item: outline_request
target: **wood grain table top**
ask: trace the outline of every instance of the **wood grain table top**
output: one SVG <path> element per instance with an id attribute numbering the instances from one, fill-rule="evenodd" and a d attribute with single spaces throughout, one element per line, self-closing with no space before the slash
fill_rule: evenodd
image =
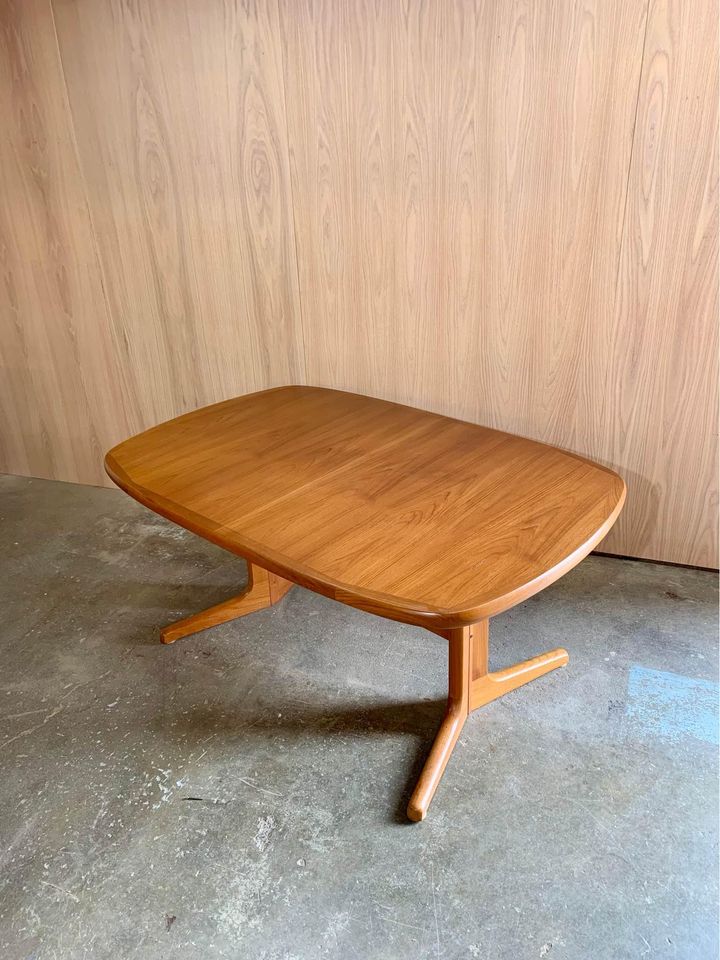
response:
<path id="1" fill-rule="evenodd" d="M 361 609 L 435 630 L 463 626 L 497 614 L 547 586 L 579 562 L 607 533 L 623 505 L 626 487 L 617 473 L 583 458 L 545 444 L 405 406 L 350 393 L 313 387 L 287 386 L 225 401 L 163 423 L 116 446 L 106 456 L 106 470 L 119 487 L 158 513 L 285 578 Z"/>

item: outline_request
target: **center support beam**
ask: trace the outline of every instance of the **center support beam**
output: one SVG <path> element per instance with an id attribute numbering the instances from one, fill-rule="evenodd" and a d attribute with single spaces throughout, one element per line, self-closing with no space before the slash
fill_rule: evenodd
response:
<path id="1" fill-rule="evenodd" d="M 489 621 L 485 620 L 470 626 L 437 632 L 448 640 L 448 701 L 445 715 L 407 807 L 407 815 L 413 822 L 424 819 L 459 735 L 470 712 L 536 678 L 568 663 L 567 650 L 559 648 L 495 673 L 488 670 L 488 651 Z"/>

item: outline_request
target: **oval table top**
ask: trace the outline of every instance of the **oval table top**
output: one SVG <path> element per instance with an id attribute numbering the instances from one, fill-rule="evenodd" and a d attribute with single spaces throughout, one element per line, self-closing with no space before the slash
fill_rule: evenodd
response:
<path id="1" fill-rule="evenodd" d="M 501 612 L 549 585 L 582 560 L 609 530 L 625 502 L 625 483 L 614 471 L 576 455 L 542 443 L 409 407 L 347 392 L 314 387 L 284 386 L 210 405 L 154 427 L 114 447 L 106 456 L 106 471 L 121 488 L 154 511 L 281 576 L 347 604 L 394 619 L 438 629 L 464 626 Z"/>

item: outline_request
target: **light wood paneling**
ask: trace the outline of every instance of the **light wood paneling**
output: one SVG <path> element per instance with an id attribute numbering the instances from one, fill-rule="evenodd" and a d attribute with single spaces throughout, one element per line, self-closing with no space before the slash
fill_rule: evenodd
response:
<path id="1" fill-rule="evenodd" d="M 604 449 L 607 460 L 622 465 L 632 506 L 607 542 L 607 549 L 700 565 L 717 565 L 718 254 L 718 19 L 716 3 L 684 3 L 679 0 L 653 0 L 650 8 L 614 316 L 607 344 L 609 358 L 604 411 Z"/>
<path id="2" fill-rule="evenodd" d="M 472 406 L 472 379 L 468 388 L 470 413 L 517 432 L 597 456 L 598 414 L 606 360 L 605 350 L 589 350 L 595 317 L 615 283 L 645 21 L 644 2 L 573 2 L 555 4 L 551 17 L 544 3 L 498 5 L 499 18 L 492 24 L 488 84 L 487 220 L 484 241 L 487 285 L 473 348 L 482 383 Z"/>
<path id="3" fill-rule="evenodd" d="M 117 319 L 133 393 L 146 425 L 224 397 L 303 378 L 298 291 L 277 11 L 273 1 L 251 4 L 165 0 L 134 4 L 103 0 L 57 0 L 53 7 L 90 209 L 96 228 L 113 316 Z"/>
<path id="4" fill-rule="evenodd" d="M 425 0 L 410 4 L 336 2 L 330 14 L 323 3 L 282 4 L 288 86 L 298 92 L 288 108 L 309 381 L 366 391 L 582 448 L 589 446 L 584 411 L 601 382 L 605 357 L 588 356 L 586 346 L 593 311 L 615 283 L 645 21 L 646 2 L 556 3 L 550 17 L 545 4 Z"/>
<path id="5" fill-rule="evenodd" d="M 288 110 L 308 381 L 415 404 L 565 446 L 630 473 L 631 494 L 622 522 L 608 544 L 617 552 L 703 564 L 717 564 L 714 419 L 716 270 L 712 249 L 717 201 L 711 146 L 716 120 L 716 90 L 706 64 L 716 56 L 712 29 L 715 13 L 709 2 L 689 34 L 690 11 L 674 33 L 676 78 L 666 94 L 676 100 L 656 162 L 664 167 L 664 200 L 653 199 L 653 259 L 635 248 L 636 210 L 648 205 L 638 159 L 645 112 L 650 126 L 658 109 L 643 102 L 659 95 L 652 64 L 661 9 L 653 7 L 649 27 L 646 1 L 485 3 L 468 0 L 430 0 L 401 4 L 281 0 Z M 702 194 L 680 227 L 671 195 L 679 202 L 693 161 Z M 669 422 L 684 436 L 670 460 L 663 435 Z M 680 122 L 679 109 L 702 88 L 701 106 Z M 666 272 L 675 291 L 657 310 Z M 628 272 L 637 279 L 618 308 L 615 293 L 628 285 Z M 677 350 L 681 353 L 679 379 L 669 372 Z M 678 467 L 689 454 L 692 471 L 680 477 Z M 637 378 L 636 351 L 643 353 L 644 377 Z"/>
<path id="6" fill-rule="evenodd" d="M 351 258 L 350 244 L 353 232 L 349 167 L 350 153 L 346 101 L 347 79 L 344 50 L 348 37 L 346 9 L 333 0 L 288 0 L 281 21 L 285 54 L 284 61 L 289 139 L 289 150 L 295 209 L 296 248 L 306 252 L 298 261 L 302 308 L 311 340 L 305 347 L 307 382 L 322 385 L 318 367 L 322 356 L 324 377 L 328 382 L 339 383 L 346 379 L 347 368 L 353 364 L 348 350 L 356 348 L 361 337 L 357 335 L 338 350 L 339 323 L 347 324 L 352 309 Z"/>
<path id="7" fill-rule="evenodd" d="M 0 325 L 0 464 L 3 471 L 101 483 L 103 449 L 135 426 L 128 412 L 112 341 L 100 267 L 76 156 L 50 9 L 47 0 L 20 0 L 0 4 Z"/>
<path id="8" fill-rule="evenodd" d="M 116 0 L 10 0 L 0 6 L 0 210 L 1 328 L 0 470 L 99 483 L 101 451 L 126 434 L 207 402 L 290 381 L 337 387 L 413 404 L 567 447 L 616 468 L 629 482 L 628 504 L 606 547 L 621 553 L 706 565 L 717 565 L 717 10 L 711 0 L 690 4 L 652 0 L 412 0 L 148 0 L 142 4 Z"/>

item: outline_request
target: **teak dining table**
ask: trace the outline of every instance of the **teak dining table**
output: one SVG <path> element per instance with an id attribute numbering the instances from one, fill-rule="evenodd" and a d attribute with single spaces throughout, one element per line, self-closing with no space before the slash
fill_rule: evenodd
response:
<path id="1" fill-rule="evenodd" d="M 166 643 L 277 603 L 296 584 L 367 612 L 430 630 L 448 642 L 448 700 L 445 714 L 407 808 L 410 820 L 423 820 L 466 719 L 475 709 L 569 662 L 566 649 L 557 648 L 500 671 L 488 671 L 488 620 L 548 586 L 580 562 L 610 529 L 625 501 L 625 483 L 615 472 L 575 454 L 532 440 L 406 406 L 347 392 L 307 386 L 284 386 L 217 403 L 173 419 L 120 443 L 105 456 L 108 475 L 127 493 L 157 513 L 247 560 L 249 585 L 241 595 L 162 629 L 160 638 Z"/>

